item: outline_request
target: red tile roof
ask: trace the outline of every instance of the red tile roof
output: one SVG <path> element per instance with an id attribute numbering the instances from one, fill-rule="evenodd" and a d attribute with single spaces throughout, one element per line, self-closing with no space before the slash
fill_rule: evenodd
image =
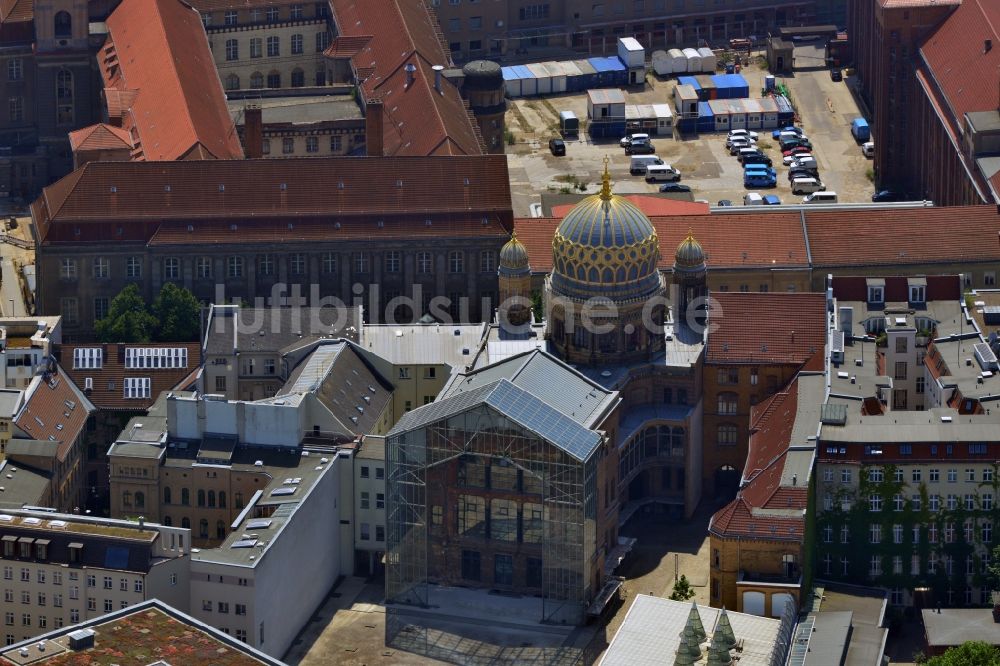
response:
<path id="1" fill-rule="evenodd" d="M 826 337 L 826 298 L 824 293 L 730 292 L 712 292 L 709 307 L 709 332 L 706 345 L 706 363 L 805 364 L 806 369 L 822 369 Z"/>
<path id="2" fill-rule="evenodd" d="M 29 22 L 33 20 L 33 0 L 0 0 L 0 23 Z"/>
<path id="3" fill-rule="evenodd" d="M 126 130 L 103 123 L 99 123 L 68 133 L 72 152 L 96 150 L 132 149 L 131 136 Z"/>
<path id="4" fill-rule="evenodd" d="M 996 206 L 983 206 L 870 209 L 861 212 L 845 210 L 810 211 L 806 215 L 806 227 L 814 267 L 889 265 L 978 261 L 996 261 L 1000 256 L 998 241 L 1000 221 Z"/>
<path id="5" fill-rule="evenodd" d="M 26 391 L 26 399 L 21 409 L 14 418 L 14 424 L 30 438 L 43 441 L 55 441 L 60 443 L 57 452 L 58 459 L 63 460 L 82 431 L 93 406 L 76 391 L 71 380 L 58 367 L 56 372 L 35 377 Z"/>
<path id="6" fill-rule="evenodd" d="M 678 215 L 700 215 L 709 213 L 709 203 L 692 202 L 646 195 L 633 194 L 622 196 L 632 202 L 648 217 Z M 552 208 L 553 217 L 563 218 L 576 204 L 562 204 Z"/>
<path id="7" fill-rule="evenodd" d="M 435 18 L 425 2 L 418 0 L 330 0 L 340 38 L 372 37 L 351 59 L 365 100 L 379 99 L 383 102 L 385 115 L 383 149 L 385 155 L 470 155 L 484 152 L 478 129 L 457 89 L 445 80 L 440 93 L 435 90 L 434 65 L 448 66 L 452 61 L 443 44 L 441 33 Z M 414 83 L 407 87 L 405 67 L 409 64 L 415 65 Z"/>
<path id="8" fill-rule="evenodd" d="M 324 56 L 330 58 L 353 58 L 370 42 L 373 37 L 372 35 L 357 35 L 355 36 L 339 36 L 333 39 L 332 43 L 324 52 Z"/>
<path id="9" fill-rule="evenodd" d="M 956 301 L 962 298 L 963 290 L 960 277 L 956 275 L 930 275 L 923 278 L 926 282 L 926 290 L 925 297 L 927 301 L 950 300 Z M 868 276 L 834 276 L 832 282 L 833 295 L 837 300 L 846 301 L 866 301 L 868 297 L 867 286 Z M 907 302 L 909 298 L 908 287 L 910 278 L 897 276 L 888 276 L 883 278 L 885 287 L 884 296 L 885 302 L 894 303 Z"/>
<path id="10" fill-rule="evenodd" d="M 243 157 L 242 148 L 228 109 L 199 13 L 181 0 L 124 0 L 106 20 L 109 36 L 104 48 L 97 55 L 106 87 L 138 92 L 127 116 L 126 129 L 136 128 L 137 134 L 137 158 L 148 160 L 172 160 L 181 159 L 199 149 L 207 156 L 220 159 L 238 159 Z"/>
<path id="11" fill-rule="evenodd" d="M 365 217 L 373 227 L 374 220 L 386 217 L 406 217 L 411 227 L 455 219 L 488 220 L 483 229 L 509 227 L 512 214 L 506 158 L 501 154 L 454 157 L 338 158 L 309 158 L 159 162 L 91 162 L 46 188 L 31 208 L 42 242 L 73 241 L 77 227 L 89 234 L 112 228 L 105 222 L 122 220 L 122 239 L 146 240 L 161 223 L 174 220 L 189 223 L 212 220 L 241 224 L 252 219 L 268 220 L 284 229 L 312 218 L 328 225 L 330 233 L 336 233 L 334 225 L 340 218 Z M 94 239 L 77 237 L 75 242 Z"/>
<path id="12" fill-rule="evenodd" d="M 659 266 L 664 271 L 672 268 L 675 250 L 690 230 L 706 251 L 709 270 L 747 267 L 808 268 L 806 244 L 799 214 L 788 212 L 731 215 L 693 215 L 655 216 L 650 218 L 659 236 L 661 255 Z M 550 272 L 552 268 L 552 240 L 560 218 L 521 218 L 514 221 L 518 238 L 528 249 L 532 272 Z"/>
<path id="13" fill-rule="evenodd" d="M 162 343 L 64 344 L 59 346 L 56 352 L 65 373 L 97 408 L 109 410 L 147 410 L 155 401 L 160 392 L 184 388 L 187 384 L 192 370 L 197 369 L 201 362 L 201 346 L 199 342 L 186 343 Z M 180 368 L 126 368 L 126 348 L 183 348 L 187 350 L 187 366 Z M 73 369 L 74 351 L 78 348 L 100 348 L 102 352 L 102 367 L 98 369 Z M 124 382 L 125 378 L 149 378 L 151 386 L 150 398 L 124 398 Z M 86 391 L 87 378 L 91 379 L 92 390 Z"/>
<path id="14" fill-rule="evenodd" d="M 950 114 L 960 122 L 966 112 L 993 110 L 997 109 L 997 92 L 1000 81 L 1000 3 L 995 0 L 964 0 L 921 46 L 920 51 L 936 82 L 946 98 Z M 992 40 L 994 48 L 986 52 L 984 45 L 985 40 Z"/>

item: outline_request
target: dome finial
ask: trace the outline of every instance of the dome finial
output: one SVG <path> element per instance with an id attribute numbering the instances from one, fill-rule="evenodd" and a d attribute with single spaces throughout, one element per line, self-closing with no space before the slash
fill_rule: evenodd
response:
<path id="1" fill-rule="evenodd" d="M 604 160 L 604 172 L 602 176 L 602 187 L 600 195 L 601 199 L 608 202 L 612 196 L 610 180 L 609 165 L 610 160 L 609 157 L 605 156 Z"/>

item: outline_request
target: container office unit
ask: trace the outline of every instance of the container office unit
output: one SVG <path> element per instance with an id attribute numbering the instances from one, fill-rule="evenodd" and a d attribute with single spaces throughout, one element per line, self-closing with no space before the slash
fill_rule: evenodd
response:
<path id="1" fill-rule="evenodd" d="M 696 79 L 699 85 L 699 96 L 702 101 L 707 101 L 719 98 L 718 97 L 717 89 L 711 76 L 707 75 L 698 75 Z"/>
<path id="2" fill-rule="evenodd" d="M 749 85 L 745 78 L 739 74 L 718 74 L 710 76 L 716 88 L 716 99 L 726 99 L 745 98 L 749 97 Z"/>
<path id="3" fill-rule="evenodd" d="M 626 85 L 627 81 L 627 71 L 624 65 L 618 57 L 594 57 L 587 59 L 595 70 L 597 75 L 597 85 L 602 86 L 619 86 Z"/>
<path id="4" fill-rule="evenodd" d="M 788 99 L 783 95 L 776 95 L 772 98 L 777 105 L 778 125 L 784 127 L 784 126 L 793 124 L 795 114 L 794 109 Z"/>
<path id="5" fill-rule="evenodd" d="M 627 84 L 632 85 L 644 82 L 645 78 L 645 49 L 635 38 L 631 37 L 618 38 L 618 58 L 625 66 L 627 70 Z"/>
<path id="6" fill-rule="evenodd" d="M 707 47 L 702 47 L 697 50 L 701 59 L 701 71 L 707 73 L 712 73 L 716 71 L 717 65 L 717 59 L 713 51 Z"/>
<path id="7" fill-rule="evenodd" d="M 501 67 L 502 78 L 503 77 L 506 94 L 508 97 L 515 98 L 522 97 L 520 77 L 513 67 Z"/>
<path id="8" fill-rule="evenodd" d="M 689 86 L 695 93 L 700 101 L 707 101 L 706 93 L 701 90 L 701 85 L 697 77 L 693 75 L 678 76 L 678 85 Z"/>
<path id="9" fill-rule="evenodd" d="M 548 71 L 542 63 L 532 63 L 525 66 L 534 75 L 536 82 L 536 94 L 541 95 L 547 95 L 552 93 L 552 83 L 550 75 Z"/>
<path id="10" fill-rule="evenodd" d="M 729 101 L 741 103 L 746 115 L 746 129 L 751 130 L 757 130 L 762 129 L 763 111 L 758 99 L 748 99 L 732 100 Z"/>
<path id="11" fill-rule="evenodd" d="M 690 73 L 700 73 L 702 70 L 700 53 L 695 48 L 685 48 L 683 53 L 687 61 L 686 71 Z"/>
<path id="12" fill-rule="evenodd" d="M 586 89 L 586 87 L 581 87 L 583 75 L 579 68 L 574 61 L 563 61 L 559 63 L 566 78 L 566 92 L 575 92 Z"/>
<path id="13" fill-rule="evenodd" d="M 663 136 L 670 136 L 673 131 L 673 115 L 668 104 L 641 104 L 639 105 L 626 105 L 626 129 L 627 133 L 641 132 Z"/>
<path id="14" fill-rule="evenodd" d="M 697 117 L 698 113 L 698 94 L 694 87 L 688 84 L 681 84 L 676 86 L 674 90 L 674 107 L 679 118 Z"/>
<path id="15" fill-rule="evenodd" d="M 542 64 L 548 72 L 551 82 L 551 93 L 556 94 L 566 93 L 567 89 L 567 82 L 566 71 L 560 62 L 547 62 Z"/>
<path id="16" fill-rule="evenodd" d="M 572 65 L 580 72 L 579 76 L 567 80 L 567 89 L 571 91 L 584 91 L 599 86 L 598 74 L 592 64 L 587 59 L 573 60 Z"/>
<path id="17" fill-rule="evenodd" d="M 770 97 L 765 97 L 757 100 L 761 107 L 762 111 L 762 129 L 774 129 L 778 127 L 778 107 L 774 99 Z"/>
<path id="18" fill-rule="evenodd" d="M 535 76 L 526 65 L 519 65 L 511 67 L 520 78 L 521 96 L 525 97 L 532 96 L 537 94 L 537 80 Z"/>
<path id="19" fill-rule="evenodd" d="M 596 138 L 619 137 L 624 134 L 626 126 L 625 105 L 625 96 L 623 91 L 619 89 L 598 89 L 588 91 L 588 130 L 592 136 Z"/>
<path id="20" fill-rule="evenodd" d="M 711 132 L 715 131 L 715 123 L 714 114 L 708 102 L 698 102 L 698 109 L 697 132 Z"/>
<path id="21" fill-rule="evenodd" d="M 714 131 L 728 131 L 730 128 L 730 116 L 728 104 L 729 100 L 712 100 L 707 103 L 714 117 Z"/>

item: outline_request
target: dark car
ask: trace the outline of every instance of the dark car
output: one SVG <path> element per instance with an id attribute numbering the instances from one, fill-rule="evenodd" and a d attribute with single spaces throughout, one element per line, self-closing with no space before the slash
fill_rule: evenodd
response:
<path id="1" fill-rule="evenodd" d="M 651 141 L 647 139 L 639 141 L 639 140 L 634 139 L 625 149 L 625 153 L 628 155 L 655 154 L 656 150 L 654 145 Z"/>
<path id="2" fill-rule="evenodd" d="M 839 82 L 843 80 L 842 72 L 840 68 L 834 68 L 830 70 L 830 74 L 831 80 L 835 82 Z"/>
<path id="3" fill-rule="evenodd" d="M 727 199 L 717 201 L 717 205 L 721 207 L 729 207 L 734 205 L 732 201 Z"/>
<path id="4" fill-rule="evenodd" d="M 818 170 L 798 167 L 789 170 L 788 174 L 788 178 L 790 182 L 796 178 L 818 178 Z"/>
<path id="5" fill-rule="evenodd" d="M 555 156 L 562 156 L 566 155 L 566 147 L 565 142 L 561 139 L 554 138 L 549 140 L 548 144 L 550 152 Z"/>
<path id="6" fill-rule="evenodd" d="M 690 186 L 677 183 L 666 183 L 660 187 L 660 192 L 690 192 L 692 191 Z"/>
<path id="7" fill-rule="evenodd" d="M 872 196 L 872 202 L 893 202 L 902 200 L 901 195 L 890 190 L 883 190 L 876 193 Z"/>
<path id="8" fill-rule="evenodd" d="M 803 147 L 811 149 L 812 147 L 811 141 L 806 138 L 798 138 L 796 139 L 788 139 L 780 141 L 780 150 L 784 151 L 792 148 Z"/>
<path id="9" fill-rule="evenodd" d="M 762 153 L 758 153 L 758 154 L 742 156 L 741 161 L 744 166 L 755 164 L 761 164 L 769 167 L 772 166 L 772 159 Z"/>

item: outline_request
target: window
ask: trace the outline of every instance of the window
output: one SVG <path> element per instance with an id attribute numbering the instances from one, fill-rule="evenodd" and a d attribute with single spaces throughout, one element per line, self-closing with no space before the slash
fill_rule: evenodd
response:
<path id="1" fill-rule="evenodd" d="M 370 493 L 366 491 L 362 491 L 360 494 L 360 509 L 370 509 Z"/>
<path id="2" fill-rule="evenodd" d="M 852 471 L 849 469 L 841 469 L 841 483 L 852 483 Z"/>
<path id="3" fill-rule="evenodd" d="M 238 40 L 234 39 L 230 39 L 225 41 L 225 57 L 226 61 L 235 61 L 239 59 L 239 53 Z"/>
<path id="4" fill-rule="evenodd" d="M 988 544 L 992 542 L 992 523 L 988 522 L 984 522 L 981 526 L 981 538 L 984 543 Z"/>
<path id="5" fill-rule="evenodd" d="M 947 469 L 947 480 L 949 483 L 953 483 L 957 482 L 957 469 Z"/>
<path id="6" fill-rule="evenodd" d="M 360 539 L 364 541 L 370 540 L 370 524 L 363 521 L 360 525 Z"/>
<path id="7" fill-rule="evenodd" d="M 948 494 L 947 499 L 947 509 L 950 511 L 956 510 L 958 506 L 958 500 L 957 495 L 952 494 Z"/>
<path id="8" fill-rule="evenodd" d="M 926 379 L 922 376 L 918 376 L 916 379 L 916 385 L 915 390 L 918 395 L 924 394 L 926 387 Z"/>
<path id="9" fill-rule="evenodd" d="M 274 276 L 275 268 L 274 256 L 270 254 L 265 254 L 263 255 L 259 255 L 257 259 L 257 271 L 259 275 L 266 276 Z"/>
<path id="10" fill-rule="evenodd" d="M 882 497 L 876 494 L 869 495 L 870 512 L 877 512 L 881 511 L 882 507 Z"/>
<path id="11" fill-rule="evenodd" d="M 217 607 L 218 613 L 223 614 L 229 614 L 229 602 L 218 602 Z"/>
<path id="12" fill-rule="evenodd" d="M 974 495 L 970 494 L 964 494 L 964 503 L 966 510 L 975 510 L 975 499 Z"/>
<path id="13" fill-rule="evenodd" d="M 330 44 L 330 34 L 324 31 L 316 33 L 315 38 L 315 52 L 320 53 L 326 50 Z"/>
<path id="14" fill-rule="evenodd" d="M 225 12 L 224 17 L 224 24 L 227 26 L 236 26 L 238 23 L 238 15 L 237 11 L 230 10 Z"/>
<path id="15" fill-rule="evenodd" d="M 907 363 L 904 361 L 897 361 L 895 364 L 895 379 L 900 380 L 905 380 L 907 377 Z"/>
<path id="16" fill-rule="evenodd" d="M 286 137 L 282 139 L 282 150 L 283 154 L 294 154 L 294 138 L 290 137 Z M 277 86 L 272 86 L 268 85 L 271 87 L 275 87 Z"/>
<path id="17" fill-rule="evenodd" d="M 480 252 L 480 272 L 487 273 L 493 273 L 496 269 L 496 255 L 494 251 L 489 250 Z"/>
<path id="18" fill-rule="evenodd" d="M 903 336 L 897 336 L 895 342 L 895 348 L 897 353 L 906 353 L 908 347 L 907 342 L 907 338 Z"/>
<path id="19" fill-rule="evenodd" d="M 421 274 L 428 274 L 432 273 L 432 258 L 430 252 L 417 252 L 417 272 Z"/>
<path id="20" fill-rule="evenodd" d="M 299 4 L 290 6 L 290 19 L 294 20 L 298 20 L 303 18 L 303 6 Z"/>
<path id="21" fill-rule="evenodd" d="M 400 269 L 400 252 L 398 251 L 392 250 L 385 253 L 385 269 L 387 273 L 397 273 Z"/>
<path id="22" fill-rule="evenodd" d="M 23 61 L 19 56 L 14 58 L 10 58 L 7 63 L 7 80 L 13 82 L 22 80 L 23 76 Z"/>
<path id="23" fill-rule="evenodd" d="M 369 258 L 367 253 L 360 252 L 353 255 L 355 273 L 369 273 Z"/>
<path id="24" fill-rule="evenodd" d="M 290 256 L 289 263 L 292 275 L 300 276 L 305 273 L 305 255 L 301 253 L 295 253 Z"/>
<path id="25" fill-rule="evenodd" d="M 312 136 L 308 136 L 306 139 L 306 153 L 318 153 L 318 137 Z M 295 87 L 295 76 L 293 72 L 293 79 L 292 83 Z"/>
<path id="26" fill-rule="evenodd" d="M 244 261 L 242 257 L 236 256 L 231 256 L 227 258 L 227 278 L 242 278 L 244 269 Z"/>
<path id="27" fill-rule="evenodd" d="M 737 413 L 738 397 L 736 393 L 728 392 L 723 392 L 718 395 L 717 410 L 720 415 L 733 415 Z"/>
<path id="28" fill-rule="evenodd" d="M 279 19 L 279 12 L 277 7 L 269 7 L 266 11 L 266 17 L 268 22 L 277 22 Z"/>
<path id="29" fill-rule="evenodd" d="M 213 274 L 212 261 L 210 257 L 198 257 L 196 261 L 196 274 L 199 279 L 207 279 L 211 278 Z"/>
<path id="30" fill-rule="evenodd" d="M 294 55 L 298 55 L 303 53 L 303 36 L 300 34 L 293 34 L 291 37 L 291 53 Z"/>
<path id="31" fill-rule="evenodd" d="M 721 424 L 718 426 L 717 439 L 717 444 L 724 446 L 729 446 L 736 445 L 738 440 L 738 427 L 734 424 Z"/>
<path id="32" fill-rule="evenodd" d="M 385 542 L 385 527 L 381 525 L 377 525 L 376 528 L 375 540 L 378 542 Z"/>
<path id="33" fill-rule="evenodd" d="M 833 530 L 832 526 L 826 525 L 822 531 L 822 535 L 823 543 L 832 543 Z"/>
<path id="34" fill-rule="evenodd" d="M 74 349 L 73 358 L 73 369 L 100 369 L 103 365 L 103 349 L 99 347 L 94 348 L 78 348 Z"/>
<path id="35" fill-rule="evenodd" d="M 929 496 L 929 511 L 936 512 L 940 510 L 940 496 L 936 494 Z"/>
<path id="36" fill-rule="evenodd" d="M 135 378 L 127 377 L 123 379 L 124 391 L 124 397 L 127 399 L 146 399 L 151 397 L 151 378 Z"/>
<path id="37" fill-rule="evenodd" d="M 74 81 L 73 74 L 68 70 L 62 69 L 57 73 L 56 80 L 56 122 L 61 125 L 74 123 Z M 60 12 L 60 14 L 65 14 L 65 12 Z"/>
<path id="38" fill-rule="evenodd" d="M 466 580 L 477 581 L 481 581 L 481 565 L 480 552 L 472 550 L 462 550 L 462 578 Z"/>
<path id="39" fill-rule="evenodd" d="M 988 511 L 993 509 L 993 497 L 991 493 L 984 493 L 981 497 L 981 505 L 982 509 Z"/>
<path id="40" fill-rule="evenodd" d="M 925 287 L 921 285 L 922 286 L 911 286 L 909 289 L 910 298 L 909 299 L 911 303 L 917 303 L 917 304 L 925 302 Z"/>
<path id="41" fill-rule="evenodd" d="M 875 483 L 880 483 L 884 480 L 884 476 L 882 468 L 873 468 L 869 470 L 868 477 L 868 481 Z"/>
<path id="42" fill-rule="evenodd" d="M 370 478 L 370 469 L 367 465 L 362 465 L 360 469 L 360 477 L 363 478 Z"/>
<path id="43" fill-rule="evenodd" d="M 895 494 L 893 499 L 894 507 L 894 511 L 899 512 L 903 511 L 905 503 L 903 495 L 899 494 Z"/>
<path id="44" fill-rule="evenodd" d="M 333 153 L 337 153 L 339 154 L 342 150 L 342 138 L 339 136 L 330 136 L 330 151 Z"/>
<path id="45" fill-rule="evenodd" d="M 375 469 L 376 475 L 376 480 L 384 480 L 384 468 L 380 467 L 376 467 Z"/>
<path id="46" fill-rule="evenodd" d="M 939 469 L 929 469 L 929 482 L 934 483 L 939 482 Z"/>
<path id="47" fill-rule="evenodd" d="M 453 251 L 449 253 L 449 273 L 462 273 L 464 270 L 464 254 L 460 251 Z"/>
<path id="48" fill-rule="evenodd" d="M 60 312 L 65 324 L 70 325 L 75 325 L 79 322 L 78 299 L 74 297 L 66 297 L 60 299 Z"/>
<path id="49" fill-rule="evenodd" d="M 262 57 L 262 38 L 251 38 L 250 43 L 250 58 L 258 58 Z"/>
<path id="50" fill-rule="evenodd" d="M 247 633 L 245 629 L 235 629 L 235 635 L 236 639 L 243 642 L 247 642 Z"/>
<path id="51" fill-rule="evenodd" d="M 280 56 L 280 38 L 277 36 L 269 36 L 266 41 L 267 47 L 267 57 L 275 57 Z"/>
<path id="52" fill-rule="evenodd" d="M 9 115 L 9 121 L 13 123 L 22 122 L 24 119 L 24 109 L 23 98 L 19 96 L 9 97 L 8 103 Z"/>
<path id="53" fill-rule="evenodd" d="M 142 277 L 142 260 L 138 257 L 131 256 L 126 259 L 126 277 L 132 279 L 138 279 Z"/>
<path id="54" fill-rule="evenodd" d="M 175 257 L 169 257 L 164 259 L 164 278 L 167 280 L 176 280 L 180 278 L 180 260 Z"/>
<path id="55" fill-rule="evenodd" d="M 911 508 L 916 511 L 919 511 L 921 507 L 921 496 L 918 494 L 913 494 L 911 497 Z"/>
<path id="56" fill-rule="evenodd" d="M 322 271 L 327 274 L 336 273 L 338 268 L 337 254 L 333 252 L 325 252 L 322 257 Z"/>
<path id="57" fill-rule="evenodd" d="M 870 576 L 875 577 L 881 575 L 881 556 L 877 555 L 872 555 L 870 559 L 870 568 L 869 572 Z"/>

